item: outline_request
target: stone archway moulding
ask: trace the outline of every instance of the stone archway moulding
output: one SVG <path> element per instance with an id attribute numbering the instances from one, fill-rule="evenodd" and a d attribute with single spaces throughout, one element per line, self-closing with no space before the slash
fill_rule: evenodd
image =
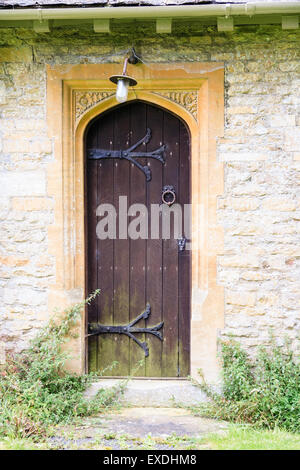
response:
<path id="1" fill-rule="evenodd" d="M 217 285 L 217 256 L 223 252 L 223 232 L 216 219 L 217 196 L 223 194 L 223 166 L 216 159 L 216 139 L 223 136 L 224 120 L 224 69 L 222 63 L 181 63 L 177 64 L 152 64 L 134 67 L 134 75 L 139 84 L 129 92 L 128 100 L 139 99 L 161 106 L 184 120 L 190 131 L 191 138 L 192 212 L 192 288 L 191 311 L 191 375 L 197 377 L 197 369 L 202 369 L 208 382 L 216 382 L 218 378 L 217 343 L 218 330 L 223 328 L 224 307 L 223 288 Z M 119 72 L 120 64 L 85 65 L 47 67 L 47 112 L 49 135 L 54 144 L 54 161 L 49 164 L 47 173 L 48 193 L 55 201 L 55 221 L 48 229 L 49 252 L 55 257 L 56 269 L 56 284 L 51 286 L 48 298 L 49 314 L 56 307 L 62 308 L 84 297 L 86 280 L 85 257 L 85 235 L 84 138 L 87 125 L 94 117 L 118 104 L 115 99 L 115 86 L 108 81 L 108 77 Z M 83 312 L 78 337 L 70 343 L 73 358 L 69 363 L 69 368 L 82 373 L 86 368 L 85 317 Z"/>

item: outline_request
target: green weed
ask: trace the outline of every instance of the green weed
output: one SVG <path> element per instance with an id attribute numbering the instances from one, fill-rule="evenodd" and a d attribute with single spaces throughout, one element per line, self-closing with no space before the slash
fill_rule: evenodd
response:
<path id="1" fill-rule="evenodd" d="M 237 342 L 231 341 L 221 343 L 221 353 L 223 376 L 223 388 L 222 393 L 217 393 L 202 380 L 201 387 L 212 401 L 199 405 L 197 412 L 206 416 L 238 423 L 248 423 L 257 427 L 263 427 L 271 429 L 278 428 L 295 433 L 300 431 L 300 364 L 294 356 L 287 342 L 284 347 L 278 347 L 273 340 L 269 349 L 261 348 L 256 358 L 251 360 Z"/>
<path id="2" fill-rule="evenodd" d="M 7 436 L 11 438 L 40 437 L 50 432 L 52 425 L 71 422 L 74 418 L 91 415 L 113 403 L 116 398 L 122 390 L 122 385 L 108 390 L 100 390 L 93 400 L 86 400 L 83 395 L 86 388 L 94 377 L 92 374 L 79 375 L 67 372 L 64 367 L 69 355 L 62 350 L 62 346 L 72 334 L 73 328 L 82 311 L 83 307 L 93 301 L 99 293 L 98 289 L 85 300 L 65 310 L 60 319 L 52 319 L 38 334 L 31 343 L 29 348 L 23 352 L 9 357 L 0 370 L 0 436 Z"/>

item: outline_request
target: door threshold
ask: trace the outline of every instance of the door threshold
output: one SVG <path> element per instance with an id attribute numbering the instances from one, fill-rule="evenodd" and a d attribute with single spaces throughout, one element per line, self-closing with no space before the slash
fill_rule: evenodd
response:
<path id="1" fill-rule="evenodd" d="M 161 378 L 140 378 L 129 378 L 129 379 L 122 394 L 118 398 L 118 402 L 121 404 L 139 407 L 174 407 L 175 404 L 196 405 L 208 399 L 200 388 L 196 386 L 186 379 L 175 378 L 175 380 L 169 377 L 167 379 Z M 93 382 L 88 388 L 85 393 L 85 397 L 89 399 L 94 398 L 99 390 L 104 389 L 108 389 L 116 387 L 117 391 L 121 377 L 114 378 L 110 377 L 106 378 L 102 377 Z M 127 377 L 122 379 L 127 379 Z"/>
<path id="2" fill-rule="evenodd" d="M 104 379 L 107 380 L 111 379 L 115 380 L 117 379 L 124 380 L 122 379 L 137 380 L 163 380 L 178 380 L 183 381 L 181 380 L 189 381 L 189 377 L 153 377 L 141 376 L 137 377 L 133 376 L 97 376 L 96 375 L 95 380 L 100 380 Z"/>

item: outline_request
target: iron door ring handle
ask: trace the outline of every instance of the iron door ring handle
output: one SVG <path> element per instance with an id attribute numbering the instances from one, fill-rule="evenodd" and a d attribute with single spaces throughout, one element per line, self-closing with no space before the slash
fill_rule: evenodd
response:
<path id="1" fill-rule="evenodd" d="M 162 197 L 162 202 L 167 205 L 170 206 L 175 203 L 176 199 L 176 194 L 173 186 L 166 186 L 163 188 Z M 170 197 L 171 195 L 171 199 Z"/>

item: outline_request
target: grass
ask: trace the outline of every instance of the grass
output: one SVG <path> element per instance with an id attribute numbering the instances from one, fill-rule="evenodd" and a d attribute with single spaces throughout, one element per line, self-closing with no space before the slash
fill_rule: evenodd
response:
<path id="1" fill-rule="evenodd" d="M 1 441 L 0 439 L 0 451 L 3 450 L 45 450 L 49 449 L 49 447 L 46 442 L 38 443 L 33 440 L 26 438 L 21 439 L 9 438 L 5 438 Z"/>
<path id="2" fill-rule="evenodd" d="M 300 434 L 295 434 L 275 429 L 271 431 L 254 429 L 252 427 L 239 425 L 230 425 L 227 433 L 221 435 L 219 434 L 213 434 L 207 437 L 208 442 L 212 449 L 219 450 L 300 450 Z"/>
<path id="3" fill-rule="evenodd" d="M 231 424 L 226 431 L 205 435 L 200 437 L 171 435 L 164 438 L 154 436 L 150 434 L 144 437 L 134 437 L 124 434 L 119 435 L 112 433 L 96 433 L 92 439 L 87 440 L 81 439 L 76 429 L 63 433 L 65 439 L 69 439 L 67 445 L 56 444 L 50 441 L 41 443 L 38 443 L 30 439 L 9 439 L 7 438 L 0 442 L 0 450 L 34 450 L 59 449 L 66 448 L 76 450 L 80 449 L 95 450 L 111 450 L 115 449 L 128 450 L 152 450 L 156 449 L 171 450 L 271 450 L 300 450 L 300 435 L 278 430 L 259 430 L 247 425 L 239 425 Z"/>

